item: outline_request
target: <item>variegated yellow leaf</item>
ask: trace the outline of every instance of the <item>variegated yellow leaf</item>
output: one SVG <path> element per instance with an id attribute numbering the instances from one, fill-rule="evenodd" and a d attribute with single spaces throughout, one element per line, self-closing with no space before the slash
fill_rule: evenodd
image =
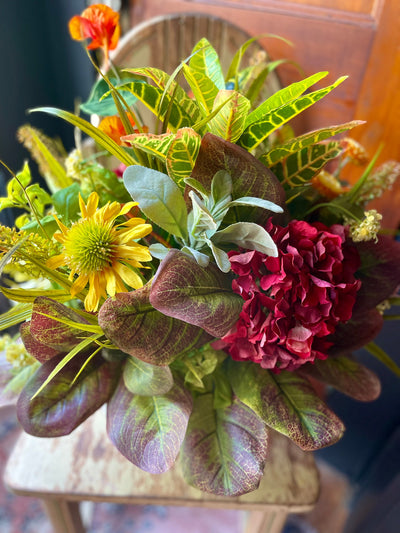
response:
<path id="1" fill-rule="evenodd" d="M 194 166 L 201 144 L 201 136 L 192 129 L 190 128 L 181 128 L 177 133 L 170 145 L 166 163 L 169 176 L 179 185 L 182 180 L 190 175 Z"/>
<path id="2" fill-rule="evenodd" d="M 244 131 L 246 117 L 251 105 L 249 100 L 238 92 L 226 90 L 223 90 L 218 93 L 214 103 L 214 108 L 218 107 L 226 100 L 233 95 L 233 96 L 208 123 L 210 132 L 221 137 L 226 140 L 235 143 Z"/>

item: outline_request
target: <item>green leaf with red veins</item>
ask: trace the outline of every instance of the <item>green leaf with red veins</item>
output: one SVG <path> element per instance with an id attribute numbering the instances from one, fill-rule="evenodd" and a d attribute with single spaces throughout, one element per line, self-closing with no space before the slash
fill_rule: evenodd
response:
<path id="1" fill-rule="evenodd" d="M 343 393 L 359 401 L 372 401 L 379 397 L 381 390 L 381 386 L 380 381 L 376 374 L 369 369 L 359 363 L 350 355 L 337 356 L 330 357 L 325 361 L 318 360 L 313 364 L 309 363 L 302 366 L 299 373 L 306 377 L 309 376 L 333 387 Z"/>
<path id="2" fill-rule="evenodd" d="M 59 351 L 68 352 L 84 338 L 90 336 L 90 332 L 79 330 L 79 324 L 89 324 L 78 313 L 58 302 L 46 297 L 37 297 L 34 302 L 30 324 L 30 333 L 36 342 Z M 77 323 L 77 329 L 61 322 L 64 319 Z"/>
<path id="3" fill-rule="evenodd" d="M 264 467 L 268 452 L 268 430 L 263 421 L 250 409 L 236 398 L 230 406 L 220 409 L 213 409 L 213 394 L 206 394 L 198 397 L 195 401 L 192 415 L 190 419 L 180 458 L 184 477 L 188 484 L 208 493 L 224 496 L 237 496 L 257 489 L 263 474 Z"/>
<path id="4" fill-rule="evenodd" d="M 283 207 L 285 203 L 285 194 L 281 185 L 272 172 L 251 154 L 240 147 L 212 134 L 207 133 L 203 138 L 191 177 L 201 183 L 209 193 L 213 177 L 219 170 L 224 170 L 230 174 L 233 186 L 232 199 L 236 200 L 243 197 L 255 197 L 264 199 Z M 225 224 L 241 221 L 255 222 L 262 225 L 273 213 L 261 208 L 250 206 L 241 206 L 227 213 Z"/>
<path id="5" fill-rule="evenodd" d="M 60 350 L 50 347 L 42 343 L 37 341 L 30 331 L 31 325 L 30 321 L 21 324 L 20 328 L 20 332 L 21 338 L 27 352 L 41 363 L 43 363 L 49 360 L 60 353 Z"/>
<path id="6" fill-rule="evenodd" d="M 127 390 L 121 380 L 112 398 L 108 404 L 107 415 L 107 428 L 110 439 L 119 451 L 130 461 L 143 470 L 155 474 L 165 472 L 173 466 L 183 441 L 192 407 L 192 396 L 181 384 L 176 383 L 167 394 L 154 396 L 146 396 L 134 395 Z"/>
<path id="7" fill-rule="evenodd" d="M 308 381 L 301 377 L 297 373 L 284 371 L 279 374 L 274 374 L 254 363 L 240 362 L 229 360 L 228 367 L 228 375 L 234 392 L 240 400 L 261 417 L 268 426 L 285 435 L 304 450 L 315 450 L 335 443 L 342 437 L 344 430 L 343 424 L 333 412 L 319 398 Z"/>
<path id="8" fill-rule="evenodd" d="M 209 342 L 211 337 L 200 328 L 168 316 L 157 310 L 150 304 L 149 299 L 150 284 L 129 293 L 120 293 L 106 301 L 100 309 L 98 317 L 99 324 L 108 338 L 122 351 L 148 363 L 161 366 L 168 365 L 180 354 L 191 349 L 199 347 Z"/>
<path id="9" fill-rule="evenodd" d="M 114 390 L 120 374 L 120 365 L 108 362 L 99 354 L 92 358 L 72 385 L 71 384 L 92 352 L 86 351 L 78 354 L 46 385 L 41 392 L 32 399 L 33 396 L 64 356 L 64 354 L 55 357 L 41 366 L 28 382 L 20 394 L 17 405 L 17 416 L 24 430 L 29 434 L 40 437 L 56 437 L 68 434 L 72 431 L 109 399 Z"/>
<path id="10" fill-rule="evenodd" d="M 236 322 L 242 307 L 243 301 L 241 297 L 233 293 L 231 286 L 231 277 L 221 272 L 216 265 L 210 263 L 207 267 L 202 267 L 190 256 L 177 250 L 171 250 L 161 263 L 153 280 L 150 292 L 150 302 L 153 307 L 164 314 L 200 327 L 215 337 L 222 337 Z"/>

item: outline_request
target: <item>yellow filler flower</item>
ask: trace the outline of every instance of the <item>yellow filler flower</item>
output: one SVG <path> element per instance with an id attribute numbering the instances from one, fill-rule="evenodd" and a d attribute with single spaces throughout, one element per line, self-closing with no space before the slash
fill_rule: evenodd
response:
<path id="1" fill-rule="evenodd" d="M 89 291 L 84 302 L 86 311 L 97 311 L 101 297 L 113 296 L 118 292 L 127 292 L 130 288 L 137 289 L 143 285 L 142 279 L 131 267 L 138 268 L 143 267 L 141 261 L 151 261 L 151 256 L 147 246 L 140 245 L 135 241 L 149 234 L 152 230 L 152 226 L 146 223 L 142 218 L 134 217 L 115 225 L 116 217 L 127 214 L 138 202 L 128 202 L 122 206 L 117 202 L 108 203 L 97 210 L 99 199 L 98 193 L 92 192 L 89 197 L 86 206 L 80 195 L 79 200 L 82 218 L 68 228 L 55 216 L 61 233 L 55 233 L 54 238 L 63 245 L 62 253 L 49 259 L 46 264 L 53 269 L 63 266 L 70 267 L 70 280 L 75 279 L 70 291 L 72 296 L 76 295 L 89 284 Z"/>

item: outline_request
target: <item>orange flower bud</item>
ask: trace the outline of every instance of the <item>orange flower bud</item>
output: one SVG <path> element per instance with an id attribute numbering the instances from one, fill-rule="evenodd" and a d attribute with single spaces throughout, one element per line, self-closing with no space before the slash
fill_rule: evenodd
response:
<path id="1" fill-rule="evenodd" d="M 114 114 L 113 116 L 109 116 L 102 119 L 98 127 L 102 132 L 106 134 L 114 140 L 117 144 L 122 145 L 126 145 L 120 138 L 128 135 L 119 116 Z M 132 126 L 135 126 L 135 123 L 132 117 L 128 115 L 129 120 Z M 139 131 L 135 128 L 134 133 L 136 133 Z M 147 128 L 144 128 L 144 131 L 147 131 Z"/>

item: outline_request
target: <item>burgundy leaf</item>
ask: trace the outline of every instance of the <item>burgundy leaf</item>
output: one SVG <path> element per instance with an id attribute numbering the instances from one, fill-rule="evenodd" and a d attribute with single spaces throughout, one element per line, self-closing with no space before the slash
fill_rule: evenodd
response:
<path id="1" fill-rule="evenodd" d="M 121 380 L 112 398 L 108 404 L 107 415 L 107 429 L 110 439 L 119 451 L 130 461 L 143 470 L 155 474 L 165 472 L 173 466 L 183 441 L 192 407 L 192 395 L 180 384 L 176 382 L 167 394 L 154 396 L 145 396 L 135 395 L 128 391 Z"/>
<path id="2" fill-rule="evenodd" d="M 230 406 L 219 409 L 213 409 L 213 394 L 206 394 L 199 397 L 195 400 L 193 413 L 190 419 L 187 433 L 181 452 L 181 463 L 185 480 L 191 485 L 203 491 L 213 494 L 225 496 L 236 496 L 250 492 L 257 489 L 263 475 L 265 462 L 268 454 L 268 431 L 264 422 L 249 408 L 236 398 Z"/>
<path id="3" fill-rule="evenodd" d="M 147 285 L 137 290 L 129 293 L 120 293 L 106 301 L 101 308 L 98 316 L 99 324 L 108 338 L 122 351 L 146 362 L 157 365 L 163 366 L 167 365 L 183 352 L 207 343 L 212 338 L 199 328 L 177 319 L 166 316 L 151 306 L 149 302 L 150 285 Z"/>
<path id="4" fill-rule="evenodd" d="M 60 349 L 55 349 L 47 345 L 40 342 L 31 334 L 30 329 L 31 324 L 30 321 L 21 324 L 20 328 L 20 332 L 21 338 L 26 349 L 29 354 L 35 358 L 40 362 L 43 363 L 49 360 L 60 353 Z"/>
<path id="5" fill-rule="evenodd" d="M 332 356 L 323 361 L 316 360 L 314 364 L 306 364 L 300 370 L 300 374 L 306 377 L 309 376 L 333 387 L 345 394 L 359 401 L 372 401 L 379 397 L 381 390 L 381 386 L 380 381 L 376 374 L 356 361 L 354 357 L 350 355 Z"/>
<path id="6" fill-rule="evenodd" d="M 373 241 L 354 243 L 359 253 L 361 260 L 361 267 L 357 273 L 357 277 L 362 281 L 362 286 L 358 292 L 354 312 L 359 312 L 374 307 L 387 298 L 393 295 L 400 283 L 400 243 L 389 237 L 384 235 L 379 235 L 377 244 Z"/>
<path id="7" fill-rule="evenodd" d="M 89 333 L 62 323 L 57 319 L 66 319 L 78 323 L 87 324 L 88 322 L 72 309 L 67 307 L 62 304 L 47 297 L 37 297 L 34 302 L 30 324 L 30 333 L 38 343 L 45 345 L 59 351 L 67 352 L 80 342 L 82 338 L 91 335 Z"/>
<path id="8" fill-rule="evenodd" d="M 333 342 L 333 346 L 328 350 L 331 355 L 347 353 L 361 348 L 374 339 L 380 331 L 383 325 L 383 319 L 381 314 L 374 308 L 362 313 L 354 313 L 351 319 L 347 322 L 338 324 L 334 333 L 326 338 L 328 341 Z"/>
<path id="9" fill-rule="evenodd" d="M 206 267 L 202 267 L 189 255 L 174 249 L 171 249 L 161 263 L 154 278 L 150 292 L 150 301 L 154 308 L 164 314 L 200 327 L 215 337 L 222 337 L 236 322 L 242 307 L 243 301 L 241 297 L 233 293 L 231 286 L 231 277 L 221 272 L 216 265 L 211 263 Z"/>
<path id="10" fill-rule="evenodd" d="M 202 139 L 201 145 L 191 177 L 197 180 L 209 191 L 211 187 L 211 181 L 217 171 L 226 170 L 231 176 L 233 184 L 233 199 L 249 196 L 261 198 L 275 203 L 284 208 L 285 204 L 285 193 L 279 181 L 271 171 L 246 150 L 215 135 L 208 133 Z M 240 207 L 235 210 L 239 215 L 232 220 L 229 212 L 226 222 L 231 223 L 242 220 L 251 221 L 263 225 L 272 213 L 263 209 L 250 207 Z"/>
<path id="11" fill-rule="evenodd" d="M 31 399 L 37 391 L 64 356 L 64 353 L 54 357 L 40 367 L 28 382 L 20 394 L 17 405 L 17 416 L 22 426 L 27 433 L 40 437 L 55 437 L 69 434 L 104 403 L 109 399 L 115 387 L 120 374 L 120 365 L 107 362 L 99 353 L 86 366 L 74 384 L 72 382 L 91 353 L 87 351 L 75 355 L 65 366 L 43 389 L 38 395 Z"/>

